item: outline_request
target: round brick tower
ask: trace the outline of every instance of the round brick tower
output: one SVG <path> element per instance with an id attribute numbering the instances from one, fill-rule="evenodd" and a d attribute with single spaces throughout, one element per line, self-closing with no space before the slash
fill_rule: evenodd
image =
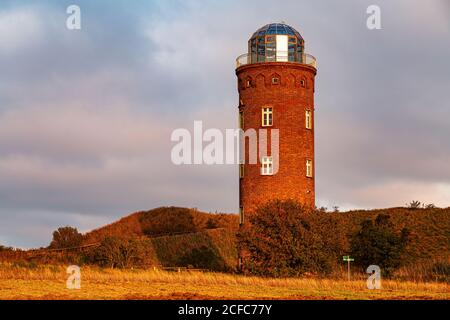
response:
<path id="1" fill-rule="evenodd" d="M 265 25 L 254 33 L 248 43 L 248 53 L 238 56 L 236 74 L 238 79 L 240 127 L 245 131 L 253 129 L 257 132 L 259 144 L 261 141 L 261 132 L 265 131 L 267 135 L 267 154 L 259 154 L 262 146 L 258 146 L 257 162 L 253 164 L 249 163 L 250 154 L 249 139 L 245 139 L 245 164 L 240 165 L 240 223 L 245 224 L 249 215 L 258 207 L 271 200 L 279 199 L 283 200 L 292 199 L 308 206 L 315 206 L 314 149 L 314 84 L 316 72 L 316 59 L 305 53 L 304 40 L 298 31 L 283 23 Z M 276 139 L 276 129 L 278 129 L 278 155 L 273 153 L 277 150 L 272 146 Z"/>

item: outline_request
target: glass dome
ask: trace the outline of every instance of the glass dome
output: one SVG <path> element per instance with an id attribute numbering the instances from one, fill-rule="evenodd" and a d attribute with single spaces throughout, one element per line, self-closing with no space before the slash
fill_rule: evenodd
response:
<path id="1" fill-rule="evenodd" d="M 249 63 L 266 62 L 273 62 L 277 61 L 286 62 L 298 62 L 302 63 L 304 59 L 304 40 L 298 31 L 290 26 L 283 23 L 271 23 L 273 24 L 268 24 L 259 29 L 253 34 L 248 43 L 248 47 Z"/>

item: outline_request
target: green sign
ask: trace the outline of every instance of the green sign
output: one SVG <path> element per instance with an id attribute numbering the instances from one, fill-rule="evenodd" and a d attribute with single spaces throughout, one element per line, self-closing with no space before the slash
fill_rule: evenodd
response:
<path id="1" fill-rule="evenodd" d="M 343 256 L 343 260 L 346 261 L 354 261 L 354 258 L 350 258 L 350 256 Z"/>

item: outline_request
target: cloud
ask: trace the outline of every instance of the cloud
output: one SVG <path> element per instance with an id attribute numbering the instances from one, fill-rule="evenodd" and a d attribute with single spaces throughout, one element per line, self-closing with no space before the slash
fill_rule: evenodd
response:
<path id="1" fill-rule="evenodd" d="M 448 205 L 450 178 L 450 132 L 449 119 L 450 53 L 448 4 L 444 1 L 435 1 L 424 4 L 418 1 L 380 1 L 383 30 L 371 31 L 366 28 L 366 9 L 371 1 L 313 2 L 285 1 L 282 7 L 271 1 L 225 2 L 192 1 L 171 2 L 104 2 L 78 1 L 82 11 L 82 30 L 73 33 L 65 28 L 65 2 L 26 2 L 20 6 L 12 0 L 0 10 L 0 196 L 1 240 L 11 245 L 38 246 L 47 244 L 52 230 L 61 225 L 73 225 L 85 230 L 110 222 L 128 213 L 162 205 L 178 205 L 214 211 L 236 212 L 238 199 L 236 168 L 232 166 L 174 166 L 170 160 L 170 132 L 178 127 L 191 128 L 194 120 L 204 120 L 204 127 L 235 128 L 238 99 L 234 69 L 235 57 L 247 50 L 247 40 L 254 31 L 266 23 L 283 20 L 300 30 L 306 41 L 307 52 L 317 57 L 319 70 L 316 85 L 316 170 L 318 203 L 349 208 L 384 207 L 402 205 L 414 199 L 443 206 Z"/>
<path id="2" fill-rule="evenodd" d="M 79 158 L 87 157 L 94 160 L 98 160 L 112 156 L 133 157 L 148 154 L 154 145 L 165 139 L 163 127 L 163 123 L 149 117 L 130 114 L 129 110 L 109 106 L 109 108 L 100 110 L 71 106 L 69 101 L 63 107 L 59 106 L 44 107 L 36 106 L 25 109 L 12 110 L 4 113 L 0 119 L 0 154 L 7 154 L 35 155 L 46 158 L 70 160 L 74 162 Z"/>
<path id="3" fill-rule="evenodd" d="M 16 10 L 0 11 L 0 56 L 6 54 L 12 54 L 18 50 L 26 50 L 33 47 L 33 46 L 43 35 L 42 25 L 38 15 L 30 9 L 20 9 Z"/>
<path id="4" fill-rule="evenodd" d="M 396 18 L 391 20 L 396 27 L 407 32 L 412 36 L 417 35 L 425 37 L 429 37 L 435 40 L 439 40 L 443 37 L 448 36 L 450 32 L 450 6 L 447 0 L 438 0 L 430 1 L 426 3 L 418 0 L 411 1 L 403 0 L 402 0 L 389 3 L 387 8 L 392 8 L 393 16 L 391 17 Z"/>
<path id="5" fill-rule="evenodd" d="M 103 225 L 110 222 L 108 218 L 100 216 L 85 214 L 80 214 L 72 212 L 60 211 L 56 212 L 41 210 L 29 210 L 23 211 L 15 209 L 13 215 L 3 211 L 0 211 L 2 215 L 2 224 L 0 224 L 0 234 L 2 234 L 0 241 L 1 245 L 18 247 L 19 248 L 27 248 L 41 246 L 47 246 L 50 242 L 52 238 L 52 232 L 59 227 L 68 225 L 77 226 L 80 232 L 85 232 L 91 230 L 93 225 Z M 14 238 L 10 238 L 11 230 L 14 230 Z M 5 237 L 2 235 L 8 235 Z"/>

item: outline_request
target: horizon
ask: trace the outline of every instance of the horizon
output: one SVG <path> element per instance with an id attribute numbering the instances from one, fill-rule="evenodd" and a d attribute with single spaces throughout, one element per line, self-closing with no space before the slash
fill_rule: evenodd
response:
<path id="1" fill-rule="evenodd" d="M 149 212 L 157 209 L 164 208 L 172 208 L 172 207 L 185 209 L 196 210 L 202 213 L 210 214 L 214 215 L 216 214 L 235 215 L 237 219 L 239 217 L 239 213 L 235 212 L 218 212 L 204 211 L 197 208 L 177 207 L 167 205 L 169 206 L 164 206 L 156 207 L 144 210 L 141 210 L 126 214 L 117 218 L 113 221 L 110 221 L 105 224 L 98 226 L 93 226 L 92 229 L 86 230 L 81 232 L 81 234 L 85 235 L 110 225 L 118 222 L 122 219 L 130 216 L 144 212 Z M 405 205 L 406 206 L 378 208 L 354 209 L 342 210 L 338 207 L 336 212 L 333 208 L 326 208 L 325 214 L 332 213 L 345 214 L 354 211 L 388 211 L 394 209 L 407 209 L 409 208 Z M 39 247 L 21 247 L 9 246 L 4 244 L 0 244 L 2 246 L 22 250 L 31 250 L 44 248 L 48 247 L 52 239 L 52 234 L 47 235 L 49 239 L 47 245 L 43 245 Z M 450 206 L 446 207 L 436 207 L 431 209 L 442 209 L 440 210 L 450 209 Z M 74 226 L 65 225 L 63 224 L 58 227 L 72 227 Z M 416 210 L 425 209 L 430 210 L 427 208 L 421 207 Z M 323 208 L 316 208 L 317 211 L 319 211 Z M 421 203 L 421 205 L 426 205 L 424 204 Z"/>

